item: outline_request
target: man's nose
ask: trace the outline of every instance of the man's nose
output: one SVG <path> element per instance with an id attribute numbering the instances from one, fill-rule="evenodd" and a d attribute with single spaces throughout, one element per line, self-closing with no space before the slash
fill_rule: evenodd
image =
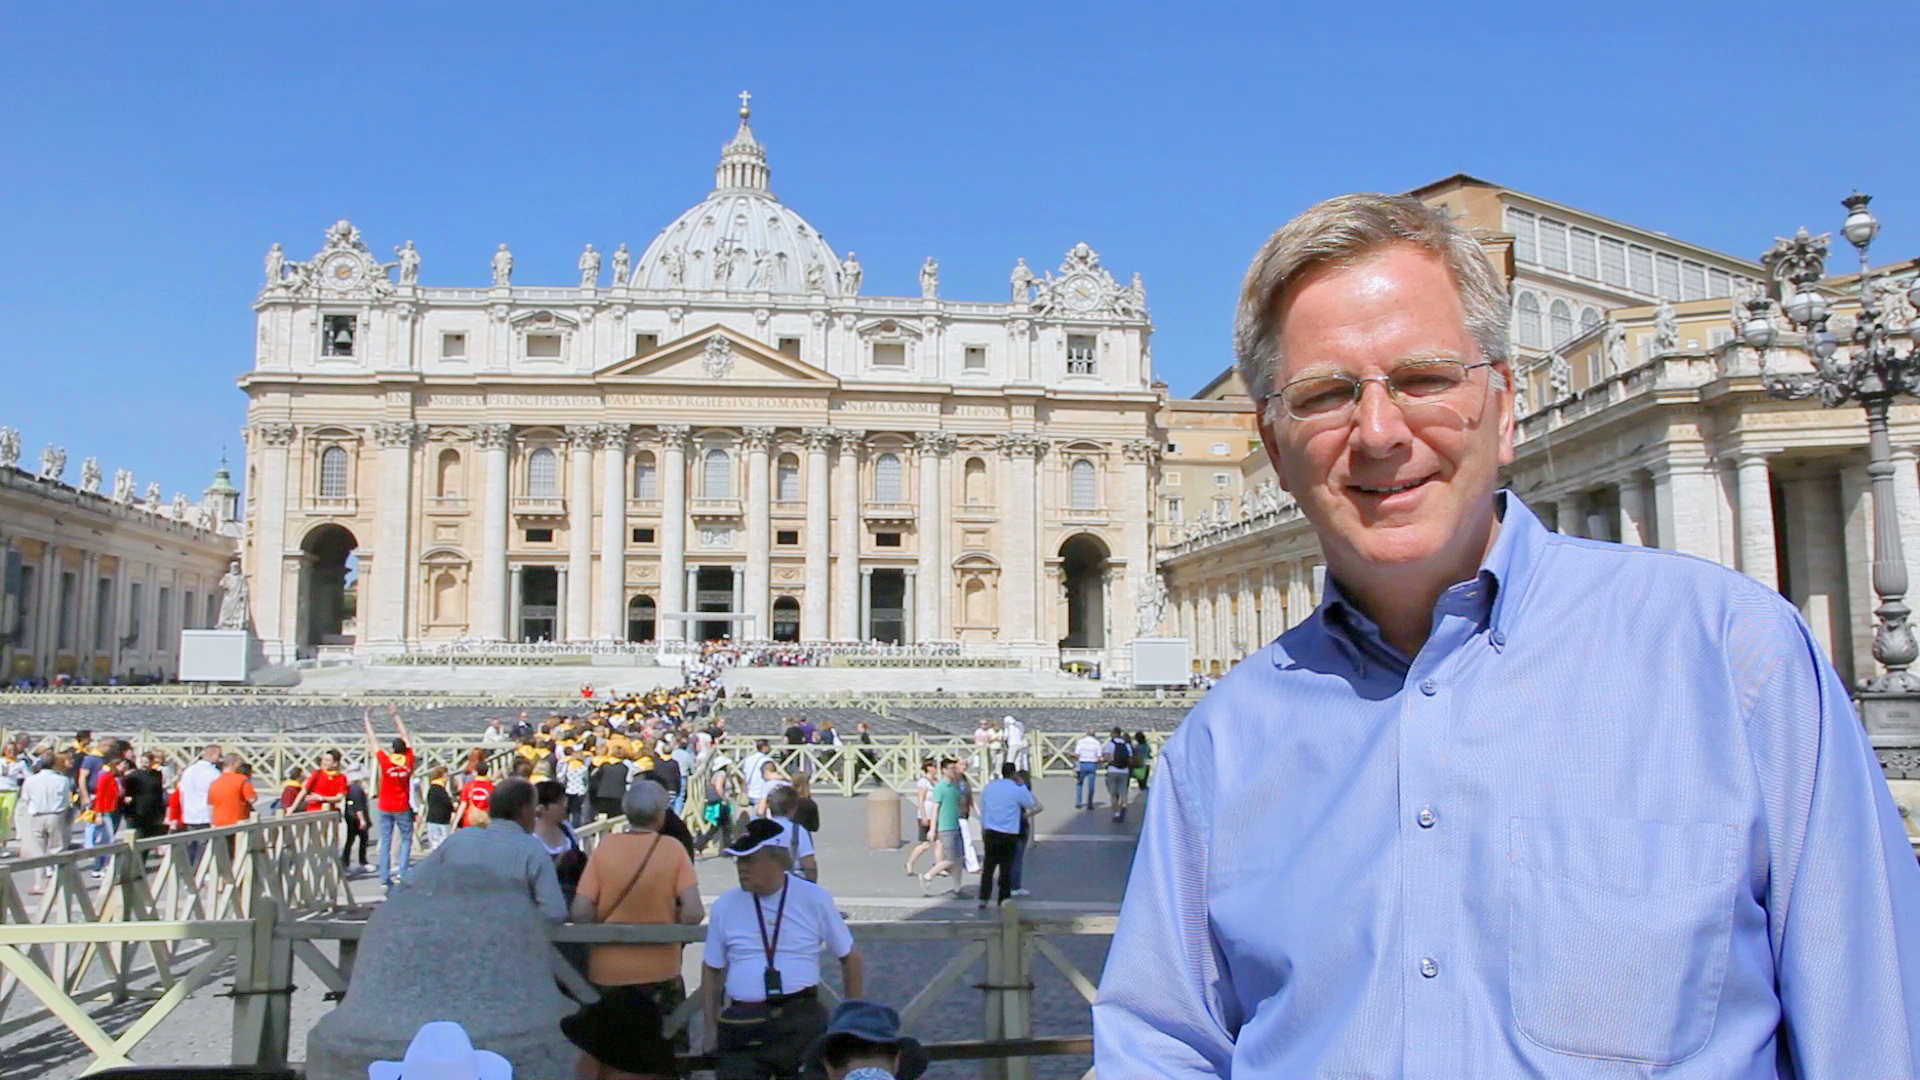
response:
<path id="1" fill-rule="evenodd" d="M 1361 384 L 1359 399 L 1355 406 L 1350 444 L 1369 456 L 1381 457 L 1411 442 L 1411 435 L 1402 409 L 1389 393 L 1385 382 L 1369 381 Z"/>

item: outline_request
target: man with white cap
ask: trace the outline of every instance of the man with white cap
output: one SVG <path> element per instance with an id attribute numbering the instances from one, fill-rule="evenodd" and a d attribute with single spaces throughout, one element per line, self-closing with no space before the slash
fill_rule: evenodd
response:
<path id="1" fill-rule="evenodd" d="M 787 1080 L 798 1075 L 805 1048 L 828 1027 L 828 1013 L 818 997 L 821 949 L 830 949 L 841 963 L 845 997 L 858 998 L 863 990 L 863 964 L 852 937 L 828 890 L 790 873 L 793 857 L 780 824 L 763 819 L 752 822 L 724 851 L 735 860 L 740 887 L 717 898 L 711 907 L 703 959 L 702 999 L 708 1044 L 717 1050 L 716 1080 Z"/>
<path id="2" fill-rule="evenodd" d="M 431 1021 L 417 1031 L 401 1061 L 374 1061 L 368 1065 L 367 1080 L 512 1080 L 513 1068 L 509 1060 L 497 1053 L 475 1049 L 462 1026 L 452 1021 Z"/>

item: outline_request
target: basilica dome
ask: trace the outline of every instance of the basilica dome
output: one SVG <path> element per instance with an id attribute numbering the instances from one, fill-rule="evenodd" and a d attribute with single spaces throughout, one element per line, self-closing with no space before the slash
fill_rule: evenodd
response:
<path id="1" fill-rule="evenodd" d="M 765 151 L 749 127 L 749 110 L 743 101 L 737 132 L 723 149 L 712 193 L 661 231 L 643 252 L 628 283 L 636 289 L 840 296 L 841 286 L 840 260 L 825 239 L 796 212 L 780 203 L 769 191 Z"/>

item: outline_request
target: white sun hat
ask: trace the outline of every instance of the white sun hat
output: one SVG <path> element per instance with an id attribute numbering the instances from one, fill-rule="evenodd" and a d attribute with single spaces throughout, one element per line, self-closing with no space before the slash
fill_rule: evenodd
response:
<path id="1" fill-rule="evenodd" d="M 451 1021 L 433 1021 L 422 1026 L 411 1041 L 402 1061 L 376 1061 L 368 1065 L 368 1080 L 512 1080 L 513 1067 L 506 1058 L 494 1052 L 474 1049 L 467 1034 L 459 1024 Z"/>

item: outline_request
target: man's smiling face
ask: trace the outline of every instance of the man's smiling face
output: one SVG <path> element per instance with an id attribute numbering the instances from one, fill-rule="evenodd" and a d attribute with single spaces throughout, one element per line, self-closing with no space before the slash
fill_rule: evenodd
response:
<path id="1" fill-rule="evenodd" d="M 1359 401 L 1346 416 L 1294 420 L 1276 398 L 1262 412 L 1260 432 L 1282 487 L 1294 495 L 1317 532 L 1334 575 L 1354 583 L 1447 574 L 1455 581 L 1471 575 L 1490 542 L 1493 492 L 1500 467 L 1512 460 L 1512 393 L 1488 386 L 1494 368 L 1473 369 L 1454 406 L 1417 406 L 1408 414 L 1390 398 L 1384 383 L 1365 383 Z M 1442 259 L 1413 245 L 1395 245 L 1371 253 L 1348 265 L 1331 265 L 1310 271 L 1289 287 L 1279 300 L 1280 369 L 1275 388 L 1310 374 L 1343 374 L 1363 379 L 1383 377 L 1408 360 L 1446 356 L 1473 365 L 1481 355 L 1466 327 L 1459 294 Z"/>

